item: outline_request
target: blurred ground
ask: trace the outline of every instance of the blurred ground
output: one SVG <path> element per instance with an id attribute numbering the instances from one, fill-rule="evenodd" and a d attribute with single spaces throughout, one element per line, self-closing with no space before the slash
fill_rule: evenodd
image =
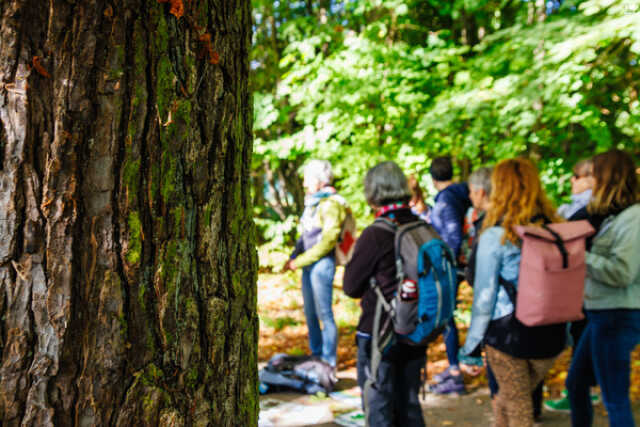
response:
<path id="1" fill-rule="evenodd" d="M 364 422 L 359 406 L 359 391 L 355 382 L 355 369 L 349 369 L 339 373 L 338 391 L 335 397 L 324 397 L 310 396 L 294 393 L 277 393 L 261 396 L 261 413 L 259 423 L 259 427 L 312 426 L 364 426 Z M 425 399 L 421 399 L 426 423 L 429 427 L 444 426 L 470 427 L 475 426 L 491 426 L 493 421 L 489 396 L 487 387 L 481 387 L 470 393 L 462 396 L 450 396 L 444 397 L 427 394 Z M 570 427 L 569 414 L 544 411 L 541 422 L 535 426 L 548 427 Z M 594 427 L 606 427 L 608 423 L 602 405 L 595 405 Z M 634 404 L 636 424 L 640 424 L 640 405 Z"/>
<path id="2" fill-rule="evenodd" d="M 259 360 L 265 362 L 275 353 L 308 354 L 307 331 L 304 318 L 299 272 L 285 274 L 261 274 L 258 283 L 258 309 L 260 320 Z M 342 271 L 339 267 L 334 284 L 334 313 L 339 330 L 338 367 L 341 372 L 355 367 L 356 348 L 355 343 L 355 327 L 359 318 L 360 308 L 357 301 L 345 296 L 341 289 Z M 545 393 L 547 398 L 557 398 L 564 387 L 564 383 L 570 359 L 570 351 L 566 350 L 558 359 L 555 365 L 549 373 L 545 382 L 547 389 Z M 459 293 L 460 302 L 458 306 L 457 321 L 460 332 L 460 342 L 464 343 L 470 317 L 470 311 L 472 300 L 472 289 L 463 283 Z M 429 378 L 448 367 L 444 344 L 441 337 L 429 346 L 427 371 Z M 631 396 L 634 402 L 640 402 L 640 347 L 633 353 Z M 486 379 L 483 373 L 476 377 L 465 377 L 468 391 L 473 392 L 486 388 Z"/>

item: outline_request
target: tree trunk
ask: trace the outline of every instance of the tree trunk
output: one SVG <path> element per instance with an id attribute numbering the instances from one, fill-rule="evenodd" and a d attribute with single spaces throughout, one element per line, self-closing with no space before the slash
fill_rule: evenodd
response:
<path id="1" fill-rule="evenodd" d="M 0 4 L 0 332 L 0 418 L 3 426 L 257 425 L 257 340 L 255 235 L 251 215 L 249 172 L 252 142 L 252 107 L 247 83 L 251 25 L 249 0 L 3 0 Z"/>

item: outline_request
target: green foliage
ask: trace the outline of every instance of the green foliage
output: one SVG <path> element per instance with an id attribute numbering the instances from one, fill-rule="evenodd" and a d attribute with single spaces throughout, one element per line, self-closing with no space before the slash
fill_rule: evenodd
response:
<path id="1" fill-rule="evenodd" d="M 265 326 L 275 329 L 275 331 L 279 331 L 288 326 L 297 326 L 300 322 L 293 318 L 288 316 L 275 318 L 271 318 L 267 316 L 261 316 L 260 319 Z"/>
<path id="2" fill-rule="evenodd" d="M 451 154 L 463 178 L 470 168 L 522 154 L 536 159 L 549 194 L 559 202 L 566 194 L 571 167 L 579 159 L 615 146 L 640 153 L 640 103 L 638 99 L 640 48 L 640 0 L 566 0 L 556 12 L 547 17 L 530 2 L 515 0 L 374 0 L 273 3 L 266 0 L 253 2 L 257 18 L 254 51 L 255 127 L 254 182 L 258 221 L 264 240 L 277 241 L 277 246 L 291 242 L 293 219 L 301 212 L 300 182 L 292 178 L 307 158 L 323 158 L 332 161 L 337 175 L 336 188 L 349 200 L 361 224 L 368 222 L 369 212 L 362 193 L 362 179 L 369 168 L 381 160 L 392 159 L 427 183 L 426 171 L 434 155 Z M 280 202 L 265 193 L 265 171 L 278 178 L 269 187 L 281 193 Z"/>

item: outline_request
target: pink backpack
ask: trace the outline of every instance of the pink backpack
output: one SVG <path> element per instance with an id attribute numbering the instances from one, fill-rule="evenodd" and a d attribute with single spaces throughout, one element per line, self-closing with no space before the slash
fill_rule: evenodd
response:
<path id="1" fill-rule="evenodd" d="M 539 326 L 580 320 L 584 317 L 582 312 L 586 271 L 585 257 L 586 245 L 586 238 L 596 232 L 587 220 L 571 222 L 550 224 L 541 226 L 514 226 L 514 230 L 522 240 L 522 247 L 517 294 L 516 318 L 528 326 Z"/>

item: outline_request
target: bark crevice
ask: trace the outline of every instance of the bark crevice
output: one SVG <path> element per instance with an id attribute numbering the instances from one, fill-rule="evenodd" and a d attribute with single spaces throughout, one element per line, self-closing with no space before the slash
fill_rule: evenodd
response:
<path id="1" fill-rule="evenodd" d="M 7 0 L 0 5 L 0 50 L 8 54 L 0 60 L 0 182 L 7 191 L 0 196 L 0 342 L 0 424 L 5 425 L 147 425 L 256 425 L 257 397 L 249 393 L 257 383 L 256 368 L 257 324 L 254 311 L 256 262 L 251 221 L 249 168 L 251 151 L 250 99 L 247 87 L 250 20 L 249 2 L 183 2 L 184 16 L 176 17 L 169 2 L 91 0 L 37 4 L 31 0 Z M 221 63 L 214 64 L 197 53 L 203 32 L 208 30 Z M 207 29 L 197 26 L 199 20 L 205 21 Z"/>

